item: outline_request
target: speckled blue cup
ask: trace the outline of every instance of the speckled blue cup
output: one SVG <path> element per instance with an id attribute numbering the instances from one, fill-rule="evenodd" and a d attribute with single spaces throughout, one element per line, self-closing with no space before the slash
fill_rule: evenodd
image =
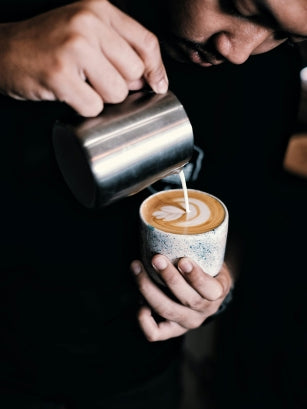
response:
<path id="1" fill-rule="evenodd" d="M 217 275 L 221 268 L 224 260 L 227 239 L 229 218 L 228 211 L 224 203 L 216 197 L 207 193 L 201 192 L 216 199 L 224 208 L 225 216 L 221 223 L 210 230 L 202 233 L 192 234 L 177 234 L 164 231 L 149 224 L 142 216 L 142 205 L 152 197 L 164 192 L 159 192 L 145 199 L 140 208 L 140 232 L 142 261 L 146 270 L 151 276 L 155 280 L 160 284 L 164 284 L 152 266 L 151 262 L 152 258 L 155 254 L 163 254 L 176 266 L 179 259 L 183 257 L 188 257 L 192 259 L 208 274 L 212 276 Z"/>

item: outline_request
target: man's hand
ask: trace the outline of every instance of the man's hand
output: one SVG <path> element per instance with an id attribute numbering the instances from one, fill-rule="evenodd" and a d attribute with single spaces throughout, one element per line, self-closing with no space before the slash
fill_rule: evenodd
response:
<path id="1" fill-rule="evenodd" d="M 175 297 L 175 300 L 167 296 L 150 278 L 144 268 L 141 262 L 136 260 L 131 263 L 131 268 L 135 275 L 140 291 L 148 304 L 141 307 L 138 317 L 141 328 L 149 341 L 159 341 L 182 335 L 191 329 L 199 327 L 206 319 L 217 311 L 230 290 L 232 283 L 232 279 L 228 268 L 225 263 L 216 277 L 212 277 L 206 274 L 193 260 L 186 258 L 182 258 L 178 264 L 178 269 L 174 267 L 170 261 L 165 257 L 161 255 L 157 255 L 153 257 L 152 263 L 155 269 L 166 285 Z M 165 320 L 159 322 L 156 321 L 151 312 L 153 311 Z"/>
<path id="2" fill-rule="evenodd" d="M 119 103 L 125 99 L 129 91 L 142 88 L 146 81 L 157 94 L 167 92 L 168 81 L 160 53 L 158 41 L 155 35 L 106 0 L 83 0 L 45 13 L 25 21 L 0 24 L 0 92 L 17 99 L 38 100 L 58 100 L 67 103 L 81 115 L 87 117 L 98 115 L 103 108 L 104 103 Z"/>

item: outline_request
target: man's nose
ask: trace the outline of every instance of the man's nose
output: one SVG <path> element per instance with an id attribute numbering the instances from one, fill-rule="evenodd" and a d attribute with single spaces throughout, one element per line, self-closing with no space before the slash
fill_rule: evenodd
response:
<path id="1" fill-rule="evenodd" d="M 250 55 L 262 52 L 265 52 L 272 48 L 273 48 L 271 38 L 272 38 L 272 34 L 271 30 L 251 23 L 247 23 L 244 25 L 239 25 L 235 31 L 224 32 L 218 33 L 215 37 L 215 46 L 219 53 L 229 61 L 235 64 L 242 64 L 248 59 Z"/>

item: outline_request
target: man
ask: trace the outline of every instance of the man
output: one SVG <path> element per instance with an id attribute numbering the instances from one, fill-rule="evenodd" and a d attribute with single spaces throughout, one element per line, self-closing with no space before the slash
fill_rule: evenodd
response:
<path id="1" fill-rule="evenodd" d="M 241 193 L 241 186 L 225 187 L 227 140 L 220 146 L 217 139 L 226 133 L 214 129 L 209 114 L 207 124 L 208 140 L 202 139 L 201 108 L 193 100 L 196 87 L 211 98 L 211 106 L 204 104 L 215 116 L 219 105 L 225 107 L 219 111 L 226 114 L 224 88 L 230 90 L 229 75 L 235 84 L 246 83 L 249 71 L 263 66 L 253 61 L 237 71 L 235 65 L 244 63 L 251 56 L 267 52 L 287 41 L 298 41 L 306 37 L 306 5 L 298 0 L 289 4 L 281 1 L 215 0 L 153 2 L 132 1 L 112 3 L 104 0 L 72 2 L 55 0 L 43 2 L 10 2 L 2 7 L 0 31 L 0 88 L 4 96 L 1 102 L 4 141 L 3 182 L 4 189 L 2 251 L 2 304 L 1 391 L 6 407 L 45 408 L 57 405 L 67 408 L 126 408 L 176 407 L 180 396 L 176 381 L 182 334 L 201 325 L 221 307 L 234 281 L 226 263 L 216 278 L 208 277 L 192 260 L 182 259 L 176 269 L 161 255 L 154 256 L 153 263 L 171 292 L 181 295 L 180 302 L 165 294 L 150 279 L 139 260 L 130 261 L 138 256 L 137 207 L 148 191 L 105 209 L 89 212 L 79 206 L 70 195 L 56 166 L 49 136 L 55 120 L 71 109 L 86 117 L 97 116 L 105 104 L 122 102 L 129 92 L 148 86 L 158 93 L 167 92 L 169 81 L 191 116 L 196 135 L 195 157 L 189 185 L 211 190 L 223 199 Z M 296 65 L 290 65 L 272 86 L 284 85 L 292 101 L 297 101 L 296 87 L 286 87 L 287 76 L 296 78 Z M 282 52 L 267 56 L 269 61 L 283 63 L 296 54 L 285 46 Z M 230 204 L 239 231 L 245 231 L 238 206 Z M 281 156 L 288 133 L 286 128 L 276 134 Z M 295 113 L 295 103 L 283 120 L 289 128 Z M 137 285 L 147 304 L 139 309 Z M 204 148 L 208 175 L 200 171 Z M 235 105 L 240 104 L 239 94 L 244 89 L 238 87 Z M 132 280 L 128 270 L 130 262 L 136 281 Z M 233 166 L 233 175 L 238 175 L 239 169 Z M 16 151 L 13 159 L 5 153 Z M 138 310 L 140 332 L 135 316 Z M 108 239 L 101 241 L 105 231 Z M 236 129 L 233 121 L 230 133 Z"/>
<path id="2" fill-rule="evenodd" d="M 82 1 L 68 6 L 63 9 L 57 9 L 28 21 L 1 26 L 3 47 L 1 52 L 5 58 L 6 63 L 2 70 L 1 89 L 10 96 L 32 100 L 58 100 L 66 102 L 84 116 L 95 116 L 101 111 L 104 102 L 121 102 L 130 90 L 142 88 L 145 80 L 157 92 L 165 92 L 167 88 L 167 78 L 160 54 L 157 38 L 134 20 L 123 14 L 106 1 Z M 306 38 L 306 3 L 298 0 L 284 5 L 277 0 L 257 1 L 198 0 L 192 2 L 182 1 L 154 2 L 162 5 L 160 11 L 167 12 L 168 30 L 171 40 L 168 44 L 173 55 L 184 60 L 188 60 L 205 67 L 219 64 L 227 60 L 235 64 L 243 63 L 249 56 L 269 51 L 287 40 L 299 41 Z"/>

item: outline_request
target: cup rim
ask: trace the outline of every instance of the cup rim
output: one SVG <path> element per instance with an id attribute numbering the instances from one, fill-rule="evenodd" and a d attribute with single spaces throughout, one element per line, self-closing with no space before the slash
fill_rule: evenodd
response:
<path id="1" fill-rule="evenodd" d="M 214 195 L 205 191 L 198 189 L 191 188 L 187 188 L 188 191 L 192 191 L 207 195 L 217 200 L 222 206 L 224 210 L 224 217 L 220 224 L 215 227 L 215 228 L 208 230 L 204 232 L 189 234 L 184 234 L 169 232 L 167 232 L 154 226 L 145 220 L 142 214 L 142 210 L 144 206 L 151 198 L 164 193 L 164 192 L 175 191 L 179 192 L 184 190 L 181 188 L 177 188 L 173 189 L 167 189 L 156 192 L 151 194 L 146 198 L 142 202 L 139 207 L 139 217 L 142 223 L 155 229 L 161 232 L 163 232 L 169 235 L 169 234 L 181 236 L 188 236 L 186 237 L 205 234 L 217 229 L 225 224 L 225 222 L 228 222 L 229 217 L 229 213 L 227 207 L 221 199 Z"/>

